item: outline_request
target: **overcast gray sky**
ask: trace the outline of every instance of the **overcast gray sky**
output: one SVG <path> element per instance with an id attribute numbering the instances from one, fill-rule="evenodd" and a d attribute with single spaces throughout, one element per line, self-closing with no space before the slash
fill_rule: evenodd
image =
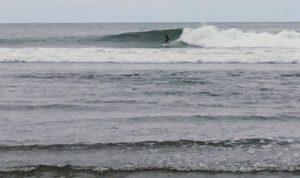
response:
<path id="1" fill-rule="evenodd" d="M 259 21 L 300 21 L 300 0 L 0 0 L 0 23 L 29 22 L 208 22 Z"/>

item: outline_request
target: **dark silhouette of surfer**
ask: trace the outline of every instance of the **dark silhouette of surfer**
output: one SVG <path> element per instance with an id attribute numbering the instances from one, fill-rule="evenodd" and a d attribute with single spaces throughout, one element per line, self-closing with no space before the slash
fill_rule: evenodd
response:
<path id="1" fill-rule="evenodd" d="M 166 33 L 165 36 L 165 44 L 169 44 L 170 37 L 169 39 L 169 37 Z"/>

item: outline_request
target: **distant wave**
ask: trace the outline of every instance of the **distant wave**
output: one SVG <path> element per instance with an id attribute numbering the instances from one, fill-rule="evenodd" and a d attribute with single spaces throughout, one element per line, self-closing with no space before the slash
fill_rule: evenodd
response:
<path id="1" fill-rule="evenodd" d="M 6 104 L 8 105 L 0 104 L 0 110 L 9 111 L 19 111 L 34 110 L 38 109 L 63 110 L 87 110 L 88 108 L 88 107 L 83 105 L 69 104 L 51 104 L 33 105 L 24 105 L 20 104 L 12 105 Z"/>
<path id="2" fill-rule="evenodd" d="M 46 150 L 50 151 L 77 150 L 103 149 L 124 149 L 128 148 L 143 149 L 158 149 L 172 147 L 199 147 L 203 146 L 222 147 L 251 147 L 269 145 L 287 145 L 294 144 L 299 142 L 299 140 L 291 139 L 277 139 L 255 138 L 250 138 L 246 139 L 238 139 L 222 140 L 202 141 L 188 140 L 166 141 L 145 141 L 129 143 L 128 142 L 110 143 L 83 144 L 77 143 L 79 144 L 64 144 L 42 145 L 17 145 L 13 146 L 5 145 L 0 145 L 0 151 L 15 151 Z"/>

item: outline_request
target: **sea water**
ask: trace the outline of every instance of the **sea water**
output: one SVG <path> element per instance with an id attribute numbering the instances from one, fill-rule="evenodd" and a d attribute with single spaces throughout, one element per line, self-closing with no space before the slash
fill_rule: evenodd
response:
<path id="1" fill-rule="evenodd" d="M 300 23 L 217 23 L 213 24 L 191 23 L 167 23 L 153 24 L 0 24 L 0 177 L 164 177 L 263 178 L 300 177 L 300 64 Z M 164 33 L 171 37 L 171 45 L 163 47 Z"/>

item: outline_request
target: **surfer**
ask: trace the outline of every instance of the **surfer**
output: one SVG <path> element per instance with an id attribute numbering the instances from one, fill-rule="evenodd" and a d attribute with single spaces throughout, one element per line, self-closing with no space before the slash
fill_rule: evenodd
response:
<path id="1" fill-rule="evenodd" d="M 170 37 L 169 39 L 169 37 L 166 33 L 165 35 L 165 45 L 168 44 L 169 44 Z"/>

